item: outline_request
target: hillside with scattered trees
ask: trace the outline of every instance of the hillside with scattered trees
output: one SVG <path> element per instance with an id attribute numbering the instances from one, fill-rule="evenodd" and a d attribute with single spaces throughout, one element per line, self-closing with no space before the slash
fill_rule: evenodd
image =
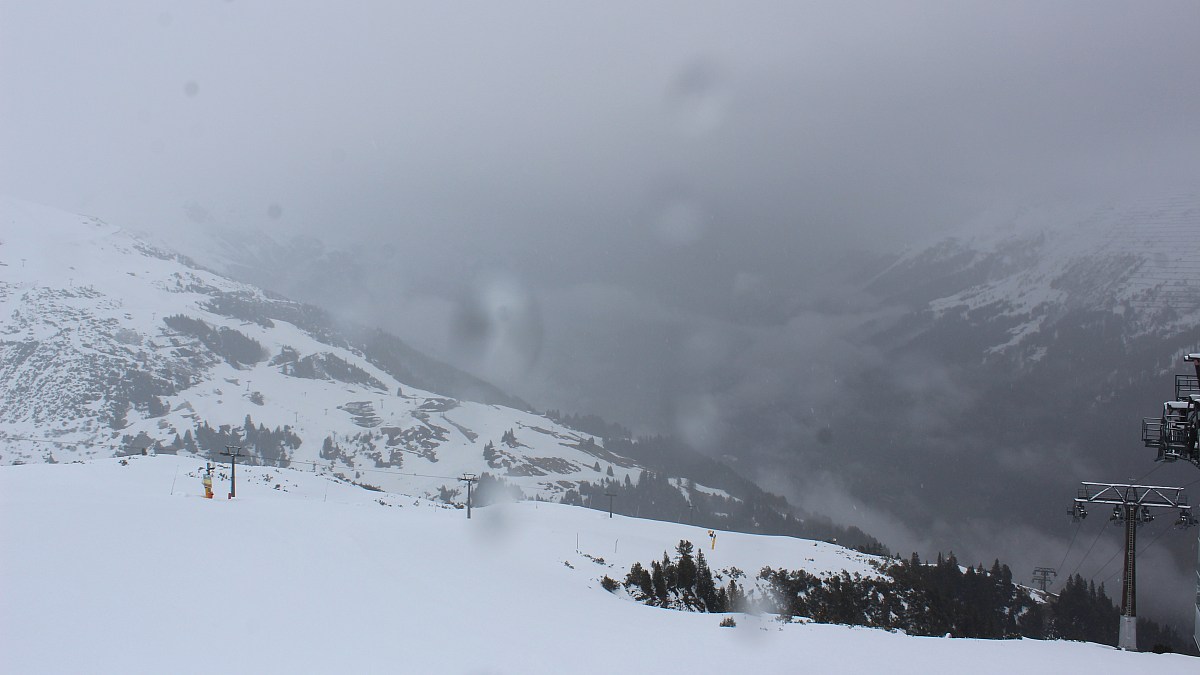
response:
<path id="1" fill-rule="evenodd" d="M 879 563 L 880 576 L 841 573 L 821 576 L 801 570 L 762 568 L 750 588 L 744 589 L 737 581 L 745 576 L 739 569 L 710 571 L 702 552 L 694 553 L 692 542 L 680 541 L 673 558 L 667 553 L 647 566 L 635 562 L 622 584 L 632 598 L 650 605 L 688 611 L 713 612 L 764 610 L 787 622 L 799 617 L 816 622 L 853 625 L 899 630 L 912 635 L 999 639 L 1025 638 L 1079 640 L 1116 646 L 1119 610 L 1103 588 L 1076 575 L 1068 579 L 1059 595 L 1041 594 L 1014 583 L 1010 568 L 996 560 L 988 570 L 981 565 L 962 568 L 953 554 L 938 557 L 935 563 L 923 563 L 915 553 L 910 558 Z M 1172 652 L 1200 655 L 1193 644 L 1171 626 L 1139 618 L 1137 639 L 1141 651 Z"/>

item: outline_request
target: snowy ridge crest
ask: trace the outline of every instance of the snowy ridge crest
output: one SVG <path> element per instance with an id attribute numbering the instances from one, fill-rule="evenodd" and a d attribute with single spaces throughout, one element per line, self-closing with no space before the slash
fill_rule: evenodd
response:
<path id="1" fill-rule="evenodd" d="M 1062 317 L 1079 312 L 1105 312 L 1119 316 L 1130 325 L 1130 335 L 1174 335 L 1200 324 L 1200 231 L 1200 198 L 1194 193 L 1100 208 L 1078 209 L 1028 209 L 1006 217 L 994 213 L 981 217 L 959 234 L 906 253 L 871 282 L 871 288 L 881 294 L 897 296 L 928 311 L 935 320 L 958 314 L 976 321 L 1002 320 L 1009 324 L 1005 338 L 994 343 L 989 350 L 998 354 L 1020 346 L 1032 335 L 1052 328 Z"/>
<path id="2" fill-rule="evenodd" d="M 430 496 L 456 494 L 460 474 L 489 472 L 520 488 L 529 497 L 557 498 L 584 481 L 637 479 L 641 467 L 604 449 L 601 440 L 528 411 L 496 404 L 501 395 L 479 382 L 478 390 L 494 400 L 478 402 L 414 386 L 406 377 L 416 371 L 413 351 L 395 338 L 375 331 L 337 326 L 320 310 L 282 299 L 193 265 L 187 258 L 146 244 L 122 229 L 93 219 L 5 198 L 0 200 L 0 333 L 0 462 L 8 464 L 102 457 L 139 451 L 216 453 L 228 445 L 243 445 L 249 461 L 325 468 L 370 484 Z"/>

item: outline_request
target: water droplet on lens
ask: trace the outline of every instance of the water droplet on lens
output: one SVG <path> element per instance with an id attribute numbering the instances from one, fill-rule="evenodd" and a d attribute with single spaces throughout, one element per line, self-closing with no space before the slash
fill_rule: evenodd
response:
<path id="1" fill-rule="evenodd" d="M 823 444 L 830 444 L 833 440 L 833 432 L 831 428 L 826 426 L 819 429 L 817 433 L 817 440 Z"/>
<path id="2" fill-rule="evenodd" d="M 676 402 L 676 409 L 674 413 L 674 425 L 676 434 L 693 448 L 702 452 L 710 452 L 714 450 L 722 437 L 723 429 L 719 406 L 712 396 L 702 394 L 681 396 Z"/>
<path id="3" fill-rule="evenodd" d="M 668 89 L 668 105 L 677 120 L 681 132 L 690 136 L 699 136 L 712 133 L 722 124 L 727 108 L 727 98 L 722 84 L 719 70 L 714 62 L 705 58 L 697 58 L 686 64 L 676 73 Z"/>
<path id="4" fill-rule="evenodd" d="M 673 246 L 684 246 L 695 243 L 703 236 L 705 227 L 702 210 L 692 201 L 681 197 L 667 202 L 658 213 L 653 223 L 655 234 L 662 243 Z"/>
<path id="5" fill-rule="evenodd" d="M 512 275 L 500 272 L 487 272 L 477 276 L 459 300 L 451 327 L 451 332 L 455 347 L 465 356 L 476 362 L 486 376 L 502 381 L 528 373 L 539 358 L 543 335 L 543 327 L 539 304 L 528 288 Z"/>
<path id="6" fill-rule="evenodd" d="M 201 224 L 212 221 L 211 212 L 201 204 L 194 202 L 190 202 L 184 205 L 184 212 L 188 219 L 194 223 Z"/>

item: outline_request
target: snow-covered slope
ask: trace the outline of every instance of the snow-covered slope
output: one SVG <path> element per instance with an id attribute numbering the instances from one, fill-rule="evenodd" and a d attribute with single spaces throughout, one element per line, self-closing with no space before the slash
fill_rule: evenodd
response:
<path id="1" fill-rule="evenodd" d="M 0 207 L 0 463 L 60 461 L 141 451 L 214 453 L 236 444 L 254 461 L 337 470 L 364 483 L 433 495 L 459 489 L 456 478 L 465 472 L 490 472 L 520 487 L 528 495 L 555 498 L 583 480 L 638 478 L 634 462 L 605 451 L 599 440 L 522 409 L 520 402 L 444 365 L 440 369 L 396 339 L 381 332 L 335 325 L 324 313 L 201 269 L 179 255 L 152 247 L 119 228 L 90 218 L 4 198 Z M 432 379 L 472 397 L 468 400 L 421 388 Z"/>
<path id="2" fill-rule="evenodd" d="M 950 237 L 910 250 L 874 280 L 871 287 L 883 295 L 894 295 L 929 309 L 936 318 L 948 314 L 973 316 L 977 321 L 1007 322 L 1005 335 L 989 347 L 996 353 L 1017 348 L 1041 330 L 1053 330 L 1056 322 L 1072 312 L 1106 311 L 1122 317 L 1132 338 L 1149 333 L 1172 336 L 1200 325 L 1200 195 L 1186 194 L 1135 200 L 1106 206 L 1029 208 L 1017 213 L 987 214 Z"/>
<path id="3" fill-rule="evenodd" d="M 306 472 L 253 467 L 240 471 L 237 500 L 203 500 L 194 457 L 135 457 L 71 464 L 0 467 L 0 510 L 9 515 L 0 522 L 0 670 L 16 673 L 130 673 L 397 672 L 488 673 L 737 672 L 1040 673 L 1101 671 L 1194 673 L 1195 660 L 1182 656 L 1127 653 L 1085 643 L 937 639 L 829 625 L 780 624 L 766 616 L 736 615 L 736 628 L 719 628 L 721 617 L 652 608 L 602 590 L 601 575 L 621 578 L 632 562 L 652 560 L 684 538 L 699 543 L 708 539 L 701 528 L 618 517 L 556 504 L 526 502 L 475 510 L 474 516 L 417 498 L 373 492 Z M 778 567 L 870 573 L 869 558 L 835 546 L 802 540 L 721 532 L 715 549 L 704 550 L 714 569 Z"/>

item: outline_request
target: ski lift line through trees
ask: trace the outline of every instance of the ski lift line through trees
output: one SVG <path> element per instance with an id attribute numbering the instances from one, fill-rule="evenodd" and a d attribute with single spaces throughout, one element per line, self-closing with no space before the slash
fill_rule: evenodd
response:
<path id="1" fill-rule="evenodd" d="M 1081 523 L 1076 523 L 1073 534 L 1062 560 L 1056 567 L 1055 569 L 1062 569 L 1065 562 L 1082 527 Z"/>
<path id="2" fill-rule="evenodd" d="M 1081 567 L 1083 563 L 1087 560 L 1103 532 L 1105 528 L 1101 527 L 1098 532 L 1092 543 L 1079 562 L 1068 576 L 1070 577 L 1075 575 Z"/>
<path id="3" fill-rule="evenodd" d="M 1100 577 L 1111 563 L 1120 555 L 1121 551 L 1119 547 L 1110 558 L 1101 565 L 1089 578 L 1094 579 Z M 1105 579 L 1107 581 L 1116 578 L 1121 574 L 1122 570 L 1118 570 L 1112 576 Z M 1163 534 L 1164 530 L 1151 541 L 1151 546 Z M 1142 555 L 1149 546 L 1149 545 L 1141 548 L 1137 553 Z"/>
<path id="4" fill-rule="evenodd" d="M 1144 555 L 1153 545 L 1172 528 L 1168 527 L 1159 532 L 1147 545 L 1138 551 L 1138 555 Z M 1115 573 L 1105 579 L 1106 583 L 1119 578 L 1123 570 L 1118 569 Z M 1102 572 L 1120 553 L 1119 549 L 1101 568 Z"/>

